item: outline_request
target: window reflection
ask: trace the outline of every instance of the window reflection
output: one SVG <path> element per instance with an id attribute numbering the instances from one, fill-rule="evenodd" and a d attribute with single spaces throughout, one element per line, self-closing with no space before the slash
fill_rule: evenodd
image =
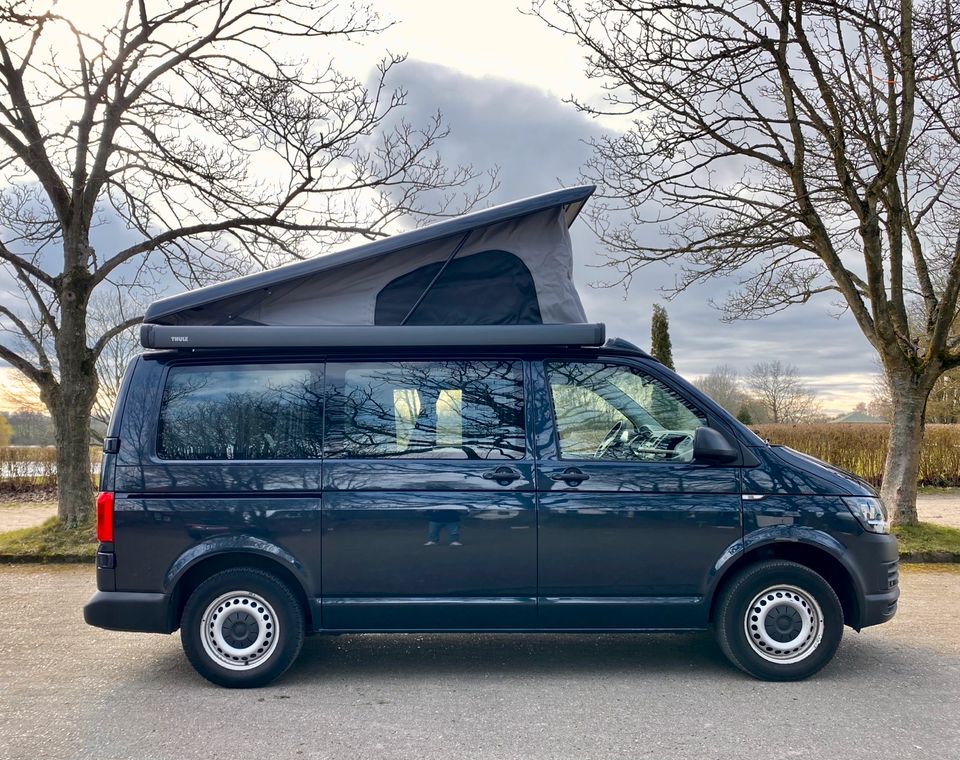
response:
<path id="1" fill-rule="evenodd" d="M 442 459 L 518 459 L 524 455 L 522 390 L 519 365 L 509 362 L 404 362 L 377 364 L 328 364 L 327 399 L 327 457 L 391 457 Z"/>
<path id="2" fill-rule="evenodd" d="M 450 546 L 462 546 L 460 530 L 461 512 L 455 509 L 442 509 L 428 511 L 428 524 L 427 539 L 423 546 L 434 546 L 442 543 L 442 537 L 445 531 Z"/>
<path id="3" fill-rule="evenodd" d="M 320 368 L 316 366 L 228 366 L 177 366 L 170 370 L 162 397 L 158 441 L 158 454 L 161 458 L 175 460 L 233 460 L 318 458 L 321 453 L 322 418 Z"/>
<path id="4" fill-rule="evenodd" d="M 570 459 L 630 460 L 637 461 L 692 461 L 694 435 L 697 428 L 706 424 L 706 420 L 676 393 L 656 379 L 631 368 L 597 363 L 549 363 L 547 367 L 562 458 Z"/>

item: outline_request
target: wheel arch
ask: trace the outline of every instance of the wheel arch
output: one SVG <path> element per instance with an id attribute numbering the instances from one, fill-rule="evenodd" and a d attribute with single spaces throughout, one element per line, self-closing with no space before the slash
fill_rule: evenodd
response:
<path id="1" fill-rule="evenodd" d="M 179 558 L 170 568 L 164 582 L 165 593 L 171 596 L 171 614 L 174 631 L 179 626 L 186 602 L 190 595 L 203 581 L 222 570 L 245 567 L 261 570 L 274 575 L 286 585 L 300 603 L 308 631 L 314 630 L 314 613 L 307 590 L 310 586 L 306 572 L 289 553 L 262 540 L 252 539 L 248 542 L 239 541 L 232 536 L 229 542 L 212 542 L 194 547 Z"/>
<path id="2" fill-rule="evenodd" d="M 710 593 L 709 622 L 714 621 L 717 603 L 724 589 L 742 569 L 763 560 L 777 559 L 795 562 L 816 572 L 826 580 L 837 595 L 843 611 L 844 623 L 859 631 L 861 626 L 862 607 L 860 599 L 861 594 L 855 574 L 842 558 L 842 545 L 827 534 L 818 535 L 815 539 L 773 534 L 761 537 L 749 542 L 744 542 L 744 549 L 731 557 L 716 575 Z"/>

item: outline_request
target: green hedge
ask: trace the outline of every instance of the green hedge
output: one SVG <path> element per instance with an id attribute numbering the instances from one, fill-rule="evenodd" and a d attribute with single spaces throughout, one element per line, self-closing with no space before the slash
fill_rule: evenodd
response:
<path id="1" fill-rule="evenodd" d="M 875 485 L 881 483 L 890 428 L 884 424 L 823 424 L 771 424 L 750 426 L 757 434 L 775 444 L 782 444 L 811 455 L 854 473 Z M 927 425 L 921 456 L 918 484 L 922 486 L 960 486 L 960 425 Z"/>

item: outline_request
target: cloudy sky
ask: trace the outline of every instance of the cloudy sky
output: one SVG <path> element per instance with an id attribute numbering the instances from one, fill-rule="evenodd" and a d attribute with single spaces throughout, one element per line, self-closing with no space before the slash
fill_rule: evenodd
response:
<path id="1" fill-rule="evenodd" d="M 376 39 L 381 49 L 407 52 L 410 58 L 398 70 L 397 81 L 409 91 L 408 120 L 425 119 L 439 107 L 453 131 L 442 150 L 449 161 L 501 167 L 496 203 L 578 182 L 578 172 L 591 151 L 585 141 L 616 123 L 597 124 L 563 101 L 567 98 L 598 99 L 600 86 L 584 77 L 580 51 L 574 43 L 545 27 L 540 20 L 519 13 L 516 0 L 493 0 L 482 4 L 453 0 L 442 3 L 396 0 L 377 4 L 397 24 Z M 723 324 L 710 301 L 722 301 L 736 281 L 719 280 L 685 292 L 667 304 L 677 370 L 689 378 L 705 373 L 718 364 L 728 363 L 744 373 L 756 362 L 778 358 L 795 365 L 821 397 L 827 411 L 841 412 L 868 398 L 875 369 L 873 351 L 849 315 L 842 314 L 828 296 L 764 320 Z M 590 284 L 612 279 L 613 272 L 596 266 L 602 261 L 600 245 L 582 220 L 573 226 L 577 281 L 589 318 L 608 323 L 608 331 L 648 348 L 651 304 L 664 299 L 658 289 L 673 282 L 676 272 L 668 266 L 649 268 L 636 278 L 627 294 L 620 288 L 595 288 Z M 359 69 L 375 63 L 376 43 L 340 56 L 340 62 Z"/>
<path id="2" fill-rule="evenodd" d="M 480 169 L 499 165 L 500 187 L 490 202 L 498 203 L 576 183 L 590 150 L 587 141 L 605 129 L 617 129 L 616 121 L 597 124 L 563 101 L 571 95 L 591 101 L 600 97 L 599 84 L 584 77 L 580 52 L 574 43 L 545 27 L 541 21 L 517 11 L 518 0 L 488 0 L 482 4 L 465 0 L 380 0 L 375 5 L 385 18 L 397 22 L 389 29 L 358 44 L 339 45 L 333 52 L 336 67 L 362 80 L 369 78 L 384 52 L 408 54 L 408 60 L 395 70 L 392 83 L 408 90 L 408 103 L 402 115 L 411 123 L 424 123 L 439 109 L 453 132 L 441 148 L 447 162 L 471 164 Z M 828 297 L 759 321 L 723 324 L 710 301 L 722 301 L 735 281 L 718 281 L 689 290 L 667 304 L 677 369 L 689 378 L 705 373 L 718 364 L 726 363 L 745 373 L 757 361 L 779 358 L 795 365 L 821 398 L 826 411 L 839 413 L 868 398 L 874 367 L 873 352 L 848 315 L 837 316 L 837 308 Z M 651 305 L 664 299 L 658 288 L 673 281 L 676 272 L 666 265 L 647 269 L 634 279 L 631 289 L 593 287 L 615 273 L 599 267 L 602 249 L 582 220 L 573 226 L 577 281 L 589 318 L 608 324 L 608 334 L 621 336 L 648 348 Z M 108 13 L 110 2 L 83 5 L 88 13 Z M 318 51 L 318 60 L 330 52 Z M 72 0 L 62 0 L 64 10 Z"/>

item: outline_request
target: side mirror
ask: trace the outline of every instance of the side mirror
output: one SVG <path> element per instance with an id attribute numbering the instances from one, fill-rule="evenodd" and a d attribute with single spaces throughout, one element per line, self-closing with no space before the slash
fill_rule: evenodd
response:
<path id="1" fill-rule="evenodd" d="M 694 438 L 693 462 L 724 464 L 736 461 L 739 457 L 739 451 L 731 445 L 724 435 L 715 429 L 708 427 L 701 427 L 696 430 Z"/>

